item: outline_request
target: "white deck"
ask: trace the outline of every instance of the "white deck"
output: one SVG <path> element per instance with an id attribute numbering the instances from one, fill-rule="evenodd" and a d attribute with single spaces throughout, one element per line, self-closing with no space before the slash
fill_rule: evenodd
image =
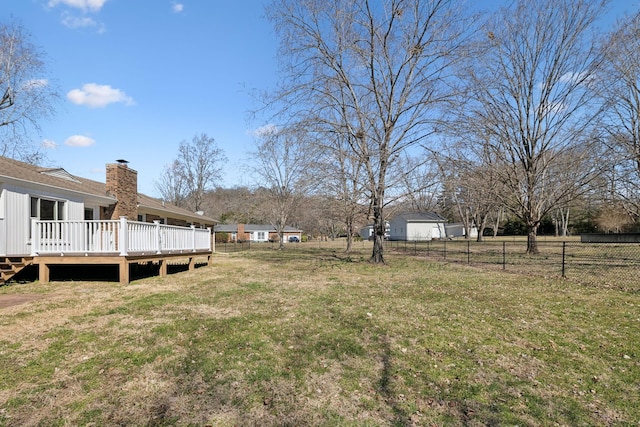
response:
<path id="1" fill-rule="evenodd" d="M 200 229 L 193 226 L 189 227 L 172 226 L 161 224 L 157 221 L 153 223 L 130 221 L 123 217 L 119 220 L 65 221 L 44 221 L 33 219 L 31 227 L 31 256 L 56 255 L 116 255 L 120 256 L 177 253 L 212 251 L 211 229 Z"/>

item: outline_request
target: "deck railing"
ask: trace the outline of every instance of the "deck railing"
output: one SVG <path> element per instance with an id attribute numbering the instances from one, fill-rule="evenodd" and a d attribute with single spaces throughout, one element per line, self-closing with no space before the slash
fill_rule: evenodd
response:
<path id="1" fill-rule="evenodd" d="M 119 220 L 52 221 L 32 220 L 32 255 L 49 254 L 114 254 L 122 256 L 138 254 L 211 251 L 211 230 L 192 227 L 180 227 L 161 224 L 157 221 L 153 223 L 130 221 L 123 217 Z"/>

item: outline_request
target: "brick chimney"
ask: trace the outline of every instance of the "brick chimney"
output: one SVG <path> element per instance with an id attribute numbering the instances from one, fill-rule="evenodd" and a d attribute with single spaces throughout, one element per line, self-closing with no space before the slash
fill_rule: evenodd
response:
<path id="1" fill-rule="evenodd" d="M 237 224 L 237 232 L 236 241 L 242 240 L 243 242 L 245 239 L 245 235 L 244 224 L 239 224 L 241 223 Z"/>
<path id="2" fill-rule="evenodd" d="M 117 163 L 106 164 L 106 189 L 109 194 L 116 197 L 117 201 L 115 205 L 110 205 L 110 219 L 119 219 L 122 215 L 131 220 L 137 221 L 137 205 L 138 201 L 137 198 L 138 194 L 137 189 L 137 171 L 129 168 L 125 160 L 118 160 Z"/>

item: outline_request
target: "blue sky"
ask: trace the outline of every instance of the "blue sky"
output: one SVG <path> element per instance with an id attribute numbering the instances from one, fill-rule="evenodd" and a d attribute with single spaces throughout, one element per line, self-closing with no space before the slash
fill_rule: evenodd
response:
<path id="1" fill-rule="evenodd" d="M 78 176 L 104 181 L 104 165 L 125 158 L 138 173 L 139 192 L 158 197 L 154 184 L 159 178 L 164 167 L 176 158 L 179 143 L 203 132 L 215 139 L 230 161 L 223 170 L 225 187 L 254 184 L 242 168 L 249 162 L 254 142 L 252 132 L 261 124 L 248 121 L 248 111 L 256 107 L 251 95 L 252 90 L 273 88 L 277 75 L 276 58 L 277 43 L 271 24 L 264 19 L 264 0 L 0 0 L 0 21 L 18 20 L 32 34 L 31 42 L 44 50 L 50 77 L 57 82 L 63 96 L 54 119 L 41 123 L 42 133 L 37 142 L 46 144 L 50 166 L 59 166 Z M 614 0 L 608 19 L 614 19 L 626 11 L 638 10 L 640 0 Z M 473 5 L 495 6 L 498 1 L 484 0 Z"/>
<path id="2" fill-rule="evenodd" d="M 164 166 L 176 158 L 179 143 L 203 132 L 215 139 L 229 159 L 223 186 L 252 184 L 241 171 L 253 146 L 252 130 L 259 124 L 247 122 L 247 111 L 255 107 L 251 92 L 254 88 L 266 89 L 274 84 L 276 73 L 275 57 L 277 45 L 271 25 L 264 18 L 263 2 L 258 0 L 239 1 L 195 0 L 174 1 L 152 0 L 0 0 L 0 20 L 7 23 L 13 16 L 31 33 L 31 42 L 43 49 L 50 77 L 57 82 L 63 96 L 54 119 L 41 123 L 42 131 L 38 142 L 45 142 L 51 166 L 63 167 L 72 174 L 100 181 L 105 179 L 105 164 L 120 159 L 128 159 L 130 167 L 138 171 L 139 192 L 158 197 L 154 184 L 159 178 Z"/>

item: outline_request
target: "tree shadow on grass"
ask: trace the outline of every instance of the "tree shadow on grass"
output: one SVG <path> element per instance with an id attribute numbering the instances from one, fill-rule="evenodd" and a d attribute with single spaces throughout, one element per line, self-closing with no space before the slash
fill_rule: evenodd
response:
<path id="1" fill-rule="evenodd" d="M 393 389 L 393 367 L 391 359 L 391 350 L 387 334 L 382 337 L 382 352 L 381 356 L 382 368 L 381 375 L 379 380 L 377 389 L 384 401 L 389 407 L 394 417 L 391 421 L 394 426 L 411 426 L 411 417 L 401 406 L 398 402 Z"/>

